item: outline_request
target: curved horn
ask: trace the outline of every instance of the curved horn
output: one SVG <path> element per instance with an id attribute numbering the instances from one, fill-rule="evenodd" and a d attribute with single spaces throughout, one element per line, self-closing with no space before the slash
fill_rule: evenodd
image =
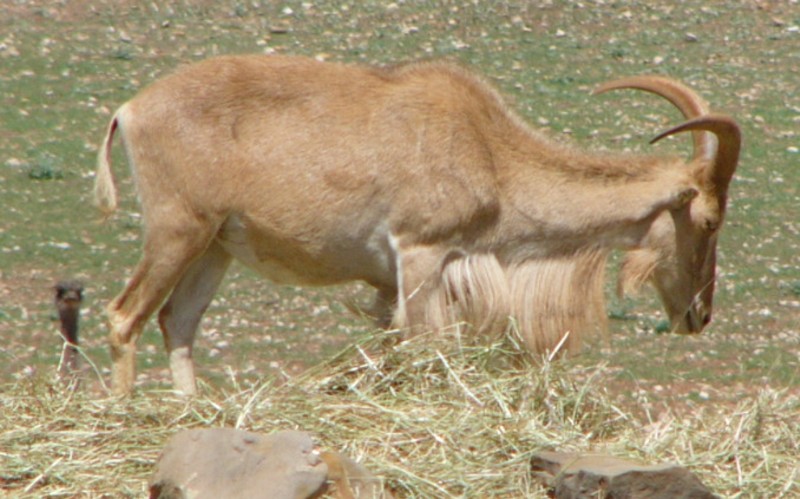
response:
<path id="1" fill-rule="evenodd" d="M 674 134 L 686 131 L 703 131 L 710 132 L 716 136 L 719 145 L 713 158 L 713 165 L 710 177 L 718 192 L 725 192 L 737 166 L 741 145 L 741 130 L 737 122 L 729 116 L 721 114 L 708 114 L 687 121 L 660 134 L 651 140 L 651 144 Z"/>
<path id="2" fill-rule="evenodd" d="M 634 76 L 603 83 L 593 91 L 593 95 L 604 93 L 611 90 L 622 89 L 636 89 L 646 91 L 663 97 L 673 104 L 683 115 L 688 121 L 709 113 L 708 104 L 690 88 L 679 82 L 665 77 L 655 76 Z M 716 155 L 717 144 L 708 133 L 695 132 L 693 136 L 694 150 L 694 160 L 701 157 L 712 159 Z"/>

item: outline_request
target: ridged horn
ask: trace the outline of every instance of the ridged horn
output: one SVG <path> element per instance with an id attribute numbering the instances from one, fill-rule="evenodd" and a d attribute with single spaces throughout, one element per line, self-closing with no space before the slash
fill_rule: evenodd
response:
<path id="1" fill-rule="evenodd" d="M 654 143 L 666 137 L 685 131 L 702 131 L 709 132 L 715 135 L 718 143 L 716 154 L 712 155 L 713 163 L 713 169 L 710 176 L 718 192 L 725 193 L 737 166 L 740 152 L 742 136 L 740 127 L 734 119 L 726 115 L 712 113 L 689 120 L 658 135 L 650 143 Z"/>
<path id="2" fill-rule="evenodd" d="M 632 76 L 610 81 L 602 84 L 593 91 L 593 95 L 599 94 L 618 89 L 636 89 L 646 91 L 661 96 L 673 104 L 683 115 L 685 119 L 690 120 L 709 113 L 708 104 L 690 88 L 675 80 L 659 76 Z M 694 153 L 694 158 L 706 158 L 711 159 L 715 157 L 717 145 L 712 136 L 697 130 L 693 135 Z"/>

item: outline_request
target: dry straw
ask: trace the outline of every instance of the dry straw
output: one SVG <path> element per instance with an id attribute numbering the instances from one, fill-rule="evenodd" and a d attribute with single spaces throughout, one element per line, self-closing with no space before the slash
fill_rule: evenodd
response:
<path id="1" fill-rule="evenodd" d="M 321 447 L 345 452 L 384 478 L 398 497 L 545 497 L 546 491 L 529 477 L 530 454 L 541 450 L 598 451 L 649 462 L 675 461 L 688 467 L 718 494 L 733 497 L 790 497 L 799 495 L 797 457 L 800 453 L 800 402 L 795 394 L 765 391 L 732 410 L 699 412 L 688 418 L 665 417 L 653 422 L 640 420 L 614 404 L 603 388 L 603 379 L 611 374 L 603 366 L 587 370 L 526 354 L 514 333 L 481 345 L 464 339 L 456 327 L 437 334 L 397 343 L 392 333 L 379 332 L 367 337 L 329 361 L 296 378 L 242 389 L 233 381 L 227 389 L 203 386 L 199 397 L 188 401 L 168 391 L 143 388 L 130 399 L 121 401 L 66 389 L 63 384 L 42 379 L 26 380 L 2 388 L 0 420 L 0 491 L 16 497 L 142 497 L 155 461 L 167 438 L 182 428 L 233 427 L 266 433 L 282 429 L 300 429 L 314 433 Z"/>

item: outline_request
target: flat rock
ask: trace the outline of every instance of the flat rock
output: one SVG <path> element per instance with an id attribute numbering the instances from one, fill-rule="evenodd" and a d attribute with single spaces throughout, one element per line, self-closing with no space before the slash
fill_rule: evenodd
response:
<path id="1" fill-rule="evenodd" d="M 531 460 L 532 473 L 554 491 L 554 497 L 558 499 L 588 499 L 592 498 L 623 499 L 713 499 L 717 497 L 706 488 L 699 479 L 686 469 L 674 464 L 646 465 L 602 454 L 583 454 L 559 452 L 541 452 L 534 455 Z"/>
<path id="2" fill-rule="evenodd" d="M 231 429 L 219 428 L 183 431 L 171 438 L 158 461 L 156 470 L 150 482 L 150 499 L 256 498 L 293 499 L 310 497 L 324 486 L 328 472 L 328 466 L 314 449 L 314 442 L 309 434 L 297 431 L 284 431 L 269 435 L 263 435 Z"/>

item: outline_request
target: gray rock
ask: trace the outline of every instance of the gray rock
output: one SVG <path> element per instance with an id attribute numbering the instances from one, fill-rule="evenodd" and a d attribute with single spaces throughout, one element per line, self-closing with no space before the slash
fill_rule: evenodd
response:
<path id="1" fill-rule="evenodd" d="M 605 455 L 594 454 L 584 455 L 573 453 L 549 452 L 541 452 L 534 455 L 531 460 L 532 473 L 554 491 L 554 497 L 558 499 L 587 499 L 591 498 L 622 499 L 712 499 L 717 498 L 691 472 L 675 464 L 646 465 Z"/>
<path id="2" fill-rule="evenodd" d="M 306 433 L 295 431 L 286 431 L 268 435 L 262 435 L 230 429 L 189 430 L 176 434 L 169 442 L 158 461 L 156 470 L 150 482 L 150 499 L 256 498 L 287 499 L 306 498 L 320 490 L 324 485 L 329 468 L 315 450 L 312 438 Z"/>

